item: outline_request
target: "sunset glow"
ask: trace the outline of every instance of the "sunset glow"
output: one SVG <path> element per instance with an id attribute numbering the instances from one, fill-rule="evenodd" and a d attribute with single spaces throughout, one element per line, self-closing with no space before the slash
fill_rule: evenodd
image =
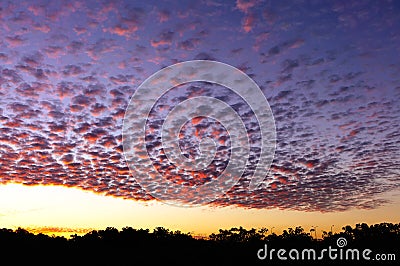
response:
<path id="1" fill-rule="evenodd" d="M 203 207 L 185 208 L 168 205 L 155 201 L 134 201 L 111 197 L 107 197 L 73 188 L 66 188 L 59 186 L 27 186 L 12 184 L 0 187 L 0 205 L 1 211 L 0 220 L 3 227 L 12 228 L 22 227 L 34 232 L 42 232 L 48 234 L 63 235 L 67 237 L 73 234 L 83 234 L 96 229 L 103 229 L 111 225 L 120 229 L 126 226 L 131 226 L 135 228 L 147 228 L 152 229 L 158 226 L 189 232 L 196 236 L 206 236 L 217 231 L 221 228 L 239 227 L 254 228 L 266 227 L 276 233 L 281 233 L 283 229 L 292 228 L 301 225 L 307 230 L 318 224 L 319 237 L 323 230 L 329 232 L 332 224 L 334 232 L 340 231 L 343 226 L 363 222 L 372 224 L 388 221 L 396 221 L 400 219 L 400 202 L 397 201 L 380 208 L 371 210 L 351 210 L 340 212 L 310 212 L 279 210 L 246 209 L 233 207 Z M 388 195 L 388 199 L 399 198 L 398 194 Z"/>

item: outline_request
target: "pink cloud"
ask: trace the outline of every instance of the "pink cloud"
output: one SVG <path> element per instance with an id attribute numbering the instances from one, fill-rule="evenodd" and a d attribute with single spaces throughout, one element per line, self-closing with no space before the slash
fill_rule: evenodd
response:
<path id="1" fill-rule="evenodd" d="M 44 15 L 45 11 L 45 7 L 41 5 L 39 6 L 37 6 L 33 5 L 35 6 L 30 6 L 29 5 L 28 10 L 31 12 L 36 16 L 40 16 Z"/>
<path id="2" fill-rule="evenodd" d="M 49 46 L 43 49 L 43 50 L 46 55 L 51 58 L 58 58 L 62 55 L 64 54 L 64 49 L 62 47 L 58 46 Z"/>
<path id="3" fill-rule="evenodd" d="M 162 23 L 168 21 L 170 18 L 170 12 L 166 10 L 163 10 L 159 12 L 158 15 L 159 22 Z"/>
<path id="4" fill-rule="evenodd" d="M 83 27 L 74 27 L 74 30 L 77 35 L 79 35 L 83 34 L 87 32 L 87 29 Z"/>
<path id="5" fill-rule="evenodd" d="M 34 24 L 33 27 L 33 29 L 40 31 L 44 33 L 48 33 L 51 29 L 48 25 L 44 24 Z"/>
<path id="6" fill-rule="evenodd" d="M 248 1 L 244 0 L 237 0 L 236 3 L 236 8 L 245 13 L 248 13 L 249 9 L 253 7 L 257 4 L 257 1 L 253 0 Z"/>
<path id="7" fill-rule="evenodd" d="M 262 33 L 256 36 L 255 43 L 253 46 L 253 49 L 256 51 L 258 51 L 261 46 L 262 43 L 268 39 L 269 35 L 269 33 L 267 32 L 263 32 L 265 33 Z"/>
<path id="8" fill-rule="evenodd" d="M 25 39 L 22 39 L 20 35 L 15 35 L 17 36 L 7 37 L 5 39 L 7 43 L 8 41 L 9 47 L 9 48 L 13 48 L 24 45 L 25 41 Z"/>
<path id="9" fill-rule="evenodd" d="M 251 31 L 254 25 L 255 18 L 254 15 L 250 14 L 246 16 L 245 17 L 242 24 L 243 30 L 247 33 Z"/>
<path id="10" fill-rule="evenodd" d="M 127 38 L 131 38 L 136 31 L 138 30 L 138 26 L 137 25 L 133 25 L 129 27 L 125 27 L 120 25 L 116 25 L 116 26 L 111 28 L 103 29 L 104 32 L 109 32 L 116 35 L 123 36 Z"/>

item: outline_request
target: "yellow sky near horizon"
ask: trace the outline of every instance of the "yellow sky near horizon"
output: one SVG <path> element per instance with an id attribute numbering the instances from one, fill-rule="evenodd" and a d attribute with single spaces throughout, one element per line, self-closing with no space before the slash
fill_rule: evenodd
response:
<path id="1" fill-rule="evenodd" d="M 276 233 L 281 233 L 283 229 L 298 226 L 302 226 L 308 233 L 312 226 L 317 226 L 317 236 L 321 238 L 322 230 L 330 231 L 330 227 L 334 224 L 333 231 L 340 231 L 344 225 L 354 225 L 361 222 L 371 224 L 383 222 L 400 223 L 400 197 L 398 192 L 387 195 L 394 202 L 372 210 L 365 210 L 355 209 L 339 212 L 312 212 L 271 209 L 247 209 L 236 207 L 212 207 L 208 206 L 192 207 L 179 207 L 166 204 L 155 200 L 146 202 L 130 200 L 101 195 L 79 189 L 60 186 L 26 186 L 19 184 L 0 185 L 0 227 L 14 229 L 20 227 L 33 229 L 38 228 L 45 233 L 51 234 L 51 228 L 63 229 L 70 234 L 74 231 L 84 233 L 86 229 L 104 229 L 109 226 L 120 229 L 125 226 L 131 226 L 135 228 L 147 228 L 151 230 L 158 226 L 162 226 L 172 230 L 179 230 L 197 235 L 208 235 L 221 229 L 226 229 L 242 226 L 246 228 L 255 228 L 266 227 Z"/>

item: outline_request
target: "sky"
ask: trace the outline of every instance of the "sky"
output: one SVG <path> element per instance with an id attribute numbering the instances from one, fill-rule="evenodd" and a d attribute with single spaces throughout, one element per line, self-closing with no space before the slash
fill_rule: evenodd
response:
<path id="1" fill-rule="evenodd" d="M 384 221 L 400 222 L 400 182 L 400 77 L 400 4 L 396 1 L 237 1 L 20 1 L 0 1 L 0 226 L 77 231 L 108 226 L 129 226 L 151 228 L 158 225 L 200 233 L 209 233 L 220 228 L 242 225 L 248 227 L 318 226 L 327 230 L 333 223 L 338 230 L 342 225 L 365 221 L 371 223 Z M 204 184 L 217 178 L 226 166 L 230 155 L 230 138 L 223 126 L 212 119 L 189 120 L 182 128 L 180 143 L 182 151 L 190 157 L 199 155 L 198 143 L 205 137 L 213 137 L 217 146 L 217 159 L 206 170 L 197 172 L 182 172 L 174 168 L 160 149 L 160 127 L 170 111 L 181 102 L 196 96 L 213 97 L 229 104 L 243 119 L 250 142 L 249 162 L 237 184 L 225 194 L 204 206 L 189 208 L 167 205 L 154 198 L 140 183 L 135 172 L 129 170 L 123 153 L 122 136 L 123 119 L 131 97 L 142 83 L 155 72 L 173 64 L 190 60 L 215 60 L 238 68 L 254 80 L 268 100 L 276 125 L 276 148 L 272 164 L 259 189 L 251 191 L 246 187 L 259 157 L 260 127 L 255 122 L 251 107 L 240 97 L 225 87 L 202 82 L 195 82 L 172 88 L 155 103 L 146 126 L 146 146 L 155 168 L 165 179 L 189 186 Z"/>

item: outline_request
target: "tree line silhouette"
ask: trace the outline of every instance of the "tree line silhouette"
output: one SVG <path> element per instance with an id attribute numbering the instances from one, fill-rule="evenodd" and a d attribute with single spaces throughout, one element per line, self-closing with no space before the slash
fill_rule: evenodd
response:
<path id="1" fill-rule="evenodd" d="M 269 248 L 279 249 L 283 248 L 287 249 L 294 248 L 300 250 L 304 248 L 313 248 L 318 251 L 329 246 L 337 248 L 337 239 L 341 237 L 346 239 L 348 248 L 371 249 L 375 253 L 395 254 L 395 261 L 366 261 L 351 261 L 351 265 L 360 264 L 389 265 L 400 261 L 400 224 L 384 223 L 369 225 L 361 223 L 354 226 L 346 225 L 339 233 L 323 232 L 321 239 L 315 239 L 311 232 L 307 232 L 300 226 L 283 230 L 282 234 L 270 233 L 267 228 L 255 229 L 236 228 L 222 229 L 206 238 L 197 238 L 188 233 L 184 233 L 180 231 L 172 231 L 163 227 L 157 227 L 151 231 L 147 229 L 137 229 L 130 227 L 125 227 L 120 230 L 109 226 L 104 230 L 94 230 L 84 235 L 73 234 L 69 239 L 61 236 L 49 236 L 41 233 L 34 234 L 22 228 L 14 230 L 4 228 L 0 230 L 0 251 L 3 259 L 8 259 L 14 264 L 33 263 L 57 265 L 199 265 L 264 265 L 272 262 L 257 259 L 257 251 L 267 244 Z M 320 264 L 322 261 L 281 261 L 274 257 L 273 264 L 305 265 Z M 324 258 L 324 262 L 331 264 L 343 264 L 343 261 L 334 261 Z"/>

